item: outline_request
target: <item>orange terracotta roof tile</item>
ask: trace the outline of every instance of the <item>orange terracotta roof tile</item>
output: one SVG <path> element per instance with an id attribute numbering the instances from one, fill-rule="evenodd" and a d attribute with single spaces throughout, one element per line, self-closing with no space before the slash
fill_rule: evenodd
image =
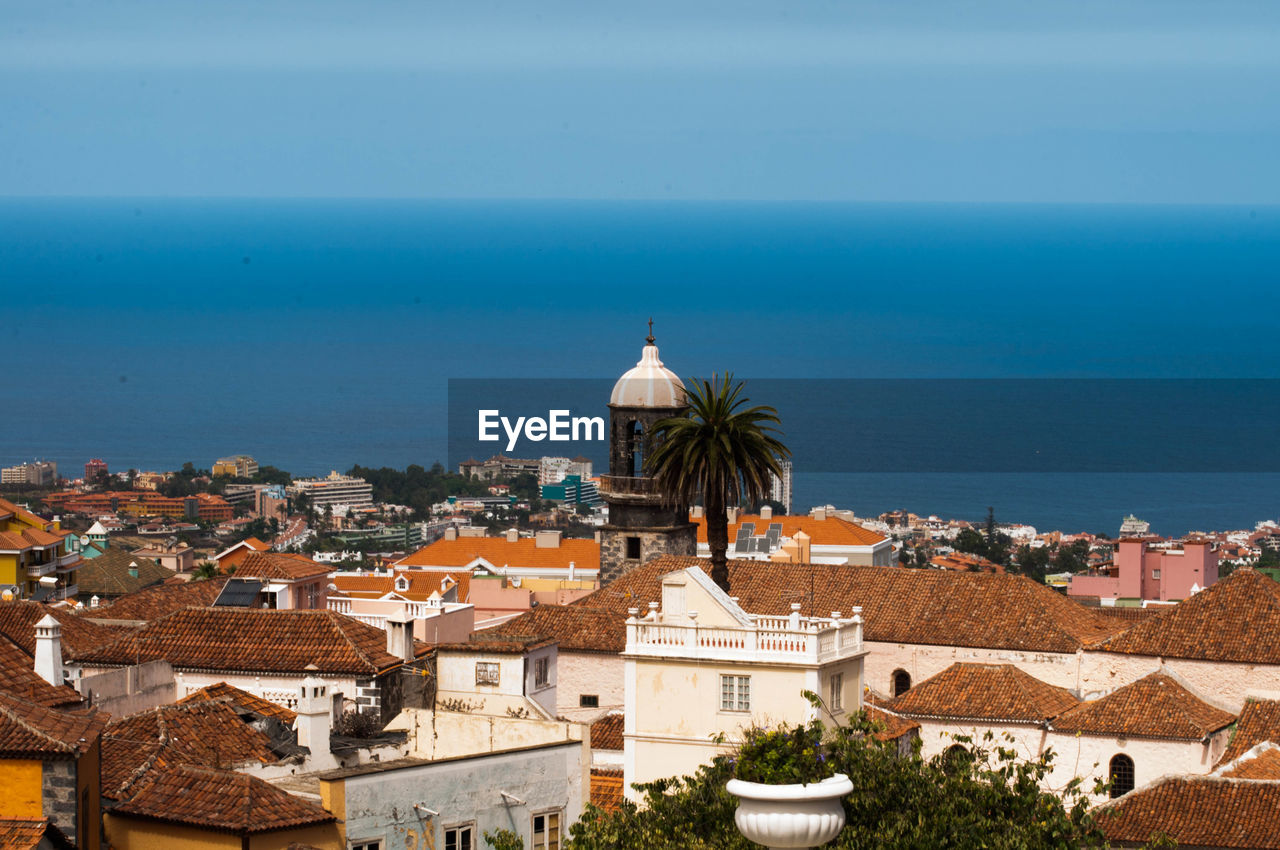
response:
<path id="1" fill-rule="evenodd" d="M 1224 765 L 1220 776 L 1243 779 L 1280 780 L 1280 746 L 1269 741 L 1249 751 L 1228 765 Z"/>
<path id="2" fill-rule="evenodd" d="M 37 850 L 46 838 L 55 850 L 75 850 L 75 844 L 66 837 L 48 818 L 40 819 L 27 819 L 0 817 L 0 850 Z"/>
<path id="3" fill-rule="evenodd" d="M 1095 819 L 1109 841 L 1145 844 L 1154 836 L 1163 833 L 1182 846 L 1226 848 L 1280 848 L 1280 783 L 1209 776 L 1194 777 L 1171 777 L 1125 795 L 1095 810 Z"/>
<path id="4" fill-rule="evenodd" d="M 1270 741 L 1280 744 L 1280 700 L 1260 699 L 1251 698 L 1246 700 L 1227 748 L 1219 763 L 1231 762 L 1242 756 L 1245 752 L 1262 743 Z"/>
<path id="5" fill-rule="evenodd" d="M 128 799 L 148 772 L 184 764 L 220 768 L 249 762 L 273 763 L 278 760 L 266 735 L 246 723 L 229 703 L 205 701 L 161 706 L 110 722 L 103 733 L 102 763 L 101 768 L 103 794 L 113 799 Z"/>
<path id="6" fill-rule="evenodd" d="M 254 714 L 264 717 L 274 717 L 291 726 L 296 720 L 296 712 L 223 682 L 219 682 L 199 689 L 180 699 L 177 705 L 201 702 L 224 702 L 230 705 L 240 714 Z"/>
<path id="7" fill-rule="evenodd" d="M 79 597 L 87 606 L 92 596 L 109 597 L 119 597 L 165 581 L 174 575 L 173 571 L 148 558 L 120 549 L 110 548 L 98 557 L 84 561 L 76 573 L 76 582 L 79 588 Z M 137 576 L 131 575 L 131 570 L 136 571 Z"/>
<path id="8" fill-rule="evenodd" d="M 80 613 L 83 618 L 94 620 L 145 622 L 161 618 L 181 609 L 192 606 L 203 607 L 212 605 L 226 584 L 228 577 L 218 577 L 207 580 L 164 584 L 146 588 L 134 593 L 128 594 L 96 609 L 83 609 Z"/>
<path id="9" fill-rule="evenodd" d="M 890 702 L 889 707 L 896 714 L 917 717 L 982 720 L 1021 723 L 1041 723 L 1077 705 L 1078 701 L 1068 690 L 1044 683 L 1012 665 L 956 663 L 933 677 L 913 687 Z"/>
<path id="10" fill-rule="evenodd" d="M 730 560 L 730 593 L 749 614 L 788 615 L 791 603 L 806 600 L 810 587 L 814 592 L 813 612 L 822 616 L 838 610 L 848 615 L 854 606 L 862 606 L 866 641 L 1071 653 L 1116 633 L 1126 625 L 1103 617 L 1027 577 L 1012 575 L 841 565 L 775 563 Z M 625 620 L 628 607 L 646 608 L 649 601 L 661 602 L 660 576 L 692 565 L 707 571 L 709 560 L 665 554 L 567 606 L 542 605 L 498 628 L 557 637 L 561 648 L 619 652 L 625 648 Z M 592 616 L 560 613 L 584 609 L 595 611 Z M 567 623 L 552 623 L 557 616 L 569 619 Z"/>
<path id="11" fill-rule="evenodd" d="M 386 632 L 330 610 L 281 610 L 222 608 L 186 608 L 137 628 L 114 642 L 76 657 L 86 666 L 123 666 L 163 658 L 178 669 L 299 674 L 311 663 L 322 673 L 335 674 L 376 675 L 399 666 L 402 660 L 386 652 Z M 418 656 L 430 651 L 426 645 L 418 644 Z"/>
<path id="12" fill-rule="evenodd" d="M 1235 715 L 1205 703 L 1170 676 L 1162 673 L 1153 673 L 1100 698 L 1082 703 L 1056 717 L 1052 722 L 1053 731 L 1068 733 L 1076 732 L 1112 736 L 1199 740 L 1230 725 L 1235 720 Z"/>
<path id="13" fill-rule="evenodd" d="M 102 625 L 80 617 L 69 608 L 55 608 L 30 600 L 16 600 L 8 603 L 0 602 L 0 633 L 16 644 L 26 653 L 34 657 L 35 651 L 35 624 L 47 614 L 58 620 L 61 627 L 61 643 L 64 660 L 70 660 L 76 654 L 108 643 L 118 638 L 123 632 L 119 629 Z"/>
<path id="14" fill-rule="evenodd" d="M 1251 569 L 1239 569 L 1212 586 L 1107 640 L 1098 648 L 1111 652 L 1159 657 L 1235 662 L 1280 664 L 1280 643 L 1273 638 L 1280 630 L 1280 585 L 1262 573 Z"/>
<path id="15" fill-rule="evenodd" d="M 4 694 L 0 694 L 0 753 L 7 757 L 48 759 L 78 757 L 97 740 L 109 718 L 105 713 L 92 709 L 85 711 L 65 711 L 49 708 Z"/>
<path id="16" fill-rule="evenodd" d="M 395 576 L 346 573 L 336 573 L 331 579 L 341 595 L 357 598 L 381 598 L 389 594 L 394 594 L 408 601 L 428 601 L 433 595 L 443 595 L 449 587 L 457 586 L 457 598 L 459 602 L 468 602 L 472 571 L 463 569 L 445 572 L 417 569 L 395 570 Z M 409 582 L 407 590 L 396 590 L 397 580 L 402 577 Z"/>
<path id="17" fill-rule="evenodd" d="M 257 778 L 234 772 L 187 765 L 179 765 L 156 773 L 133 797 L 112 810 L 112 817 L 134 817 L 231 832 L 241 836 L 292 828 L 330 823 L 336 820 L 335 816 L 316 805 L 294 796 Z"/>
<path id="18" fill-rule="evenodd" d="M 0 514 L 9 514 L 34 527 L 45 528 L 49 523 L 42 518 L 10 501 L 0 498 Z"/>
<path id="19" fill-rule="evenodd" d="M 888 540 L 883 535 L 851 521 L 830 516 L 822 521 L 808 515 L 785 515 L 764 519 L 757 515 L 740 515 L 738 521 L 728 526 L 728 538 L 731 544 L 736 538 L 738 528 L 745 522 L 754 523 L 754 534 L 765 534 L 770 524 L 780 524 L 782 528 L 781 537 L 794 537 L 798 531 L 804 531 L 810 538 L 811 545 L 869 546 Z M 699 543 L 707 543 L 706 517 L 690 518 L 696 524 Z"/>
<path id="20" fill-rule="evenodd" d="M 34 672 L 34 658 L 6 637 L 0 635 L 0 691 L 30 702 L 47 707 L 71 708 L 79 706 L 82 702 L 80 694 L 68 685 L 53 686 Z"/>
<path id="21" fill-rule="evenodd" d="M 398 561 L 395 566 L 434 567 L 454 568 L 468 566 L 480 557 L 495 567 L 550 568 L 567 568 L 571 562 L 578 568 L 592 570 L 599 568 L 599 544 L 590 539 L 564 538 L 558 547 L 538 547 L 534 538 L 522 538 L 512 543 L 501 537 L 459 537 L 454 540 L 439 539 Z"/>
<path id="22" fill-rule="evenodd" d="M 607 812 L 613 812 L 618 810 L 624 797 L 623 774 L 621 770 L 614 770 L 598 768 L 592 768 L 590 774 L 590 803 Z"/>
<path id="23" fill-rule="evenodd" d="M 31 548 L 33 544 L 19 532 L 0 531 L 0 551 L 25 551 Z"/>
<path id="24" fill-rule="evenodd" d="M 609 714 L 597 720 L 591 724 L 590 731 L 591 745 L 593 749 L 612 750 L 622 751 L 623 747 L 623 731 L 625 718 L 623 714 Z"/>
<path id="25" fill-rule="evenodd" d="M 920 729 L 920 724 L 913 719 L 897 715 L 874 705 L 868 704 L 864 709 L 868 719 L 876 723 L 881 727 L 872 736 L 883 741 L 893 741 Z"/>
<path id="26" fill-rule="evenodd" d="M 235 575 L 239 578 L 255 578 L 265 580 L 281 580 L 290 581 L 326 575 L 329 571 L 327 567 L 301 555 L 293 554 L 254 551 L 249 553 L 235 569 Z"/>

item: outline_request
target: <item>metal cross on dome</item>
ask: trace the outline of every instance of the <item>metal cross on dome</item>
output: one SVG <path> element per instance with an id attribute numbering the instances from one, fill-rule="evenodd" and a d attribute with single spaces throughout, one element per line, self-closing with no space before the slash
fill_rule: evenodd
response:
<path id="1" fill-rule="evenodd" d="M 652 332 L 653 320 L 651 316 L 648 321 L 649 333 L 646 339 L 647 345 L 652 345 L 656 342 Z"/>

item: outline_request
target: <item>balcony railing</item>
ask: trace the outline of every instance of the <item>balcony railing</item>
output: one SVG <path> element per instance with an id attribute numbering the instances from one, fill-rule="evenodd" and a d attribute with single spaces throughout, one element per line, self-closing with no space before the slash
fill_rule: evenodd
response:
<path id="1" fill-rule="evenodd" d="M 691 620 L 684 622 L 668 622 L 630 617 L 627 622 L 626 654 L 728 661 L 788 661 L 797 663 L 818 664 L 855 655 L 863 651 L 861 610 L 856 608 L 853 618 L 816 618 L 760 617 L 750 626 L 702 626 Z"/>
<path id="2" fill-rule="evenodd" d="M 601 494 L 627 496 L 653 496 L 658 494 L 654 479 L 647 477 L 637 477 L 601 475 L 597 491 Z"/>

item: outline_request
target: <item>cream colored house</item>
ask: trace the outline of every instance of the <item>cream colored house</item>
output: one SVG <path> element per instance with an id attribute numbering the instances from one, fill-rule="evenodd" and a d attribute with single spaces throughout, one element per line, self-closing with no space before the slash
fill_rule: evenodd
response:
<path id="1" fill-rule="evenodd" d="M 860 609 L 854 608 L 851 617 L 801 618 L 797 602 L 788 617 L 750 616 L 698 567 L 690 567 L 661 576 L 661 603 L 652 602 L 643 617 L 633 608 L 627 620 L 624 659 L 625 716 L 623 740 L 624 786 L 634 799 L 632 783 L 691 773 L 717 754 L 731 750 L 742 730 L 755 724 L 799 723 L 814 718 L 816 710 L 801 694 L 807 690 L 821 695 L 830 717 L 838 720 L 862 707 L 864 649 Z"/>

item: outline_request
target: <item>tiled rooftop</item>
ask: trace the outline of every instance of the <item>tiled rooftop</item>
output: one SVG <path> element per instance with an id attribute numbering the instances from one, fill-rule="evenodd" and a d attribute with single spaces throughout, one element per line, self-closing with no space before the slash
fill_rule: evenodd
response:
<path id="1" fill-rule="evenodd" d="M 299 674 L 312 663 L 324 674 L 374 675 L 398 666 L 402 660 L 386 652 L 386 632 L 329 610 L 281 610 L 222 608 L 186 608 L 147 624 L 98 649 L 76 656 L 85 665 L 129 665 L 163 658 L 179 669 Z M 426 654 L 430 648 L 418 643 L 418 655 Z"/>
<path id="2" fill-rule="evenodd" d="M 103 794 L 113 799 L 127 799 L 150 771 L 183 765 L 223 768 L 247 762 L 270 763 L 277 761 L 266 735 L 246 723 L 228 702 L 194 702 L 162 706 L 111 722 L 104 731 L 101 769 Z"/>
<path id="3" fill-rule="evenodd" d="M 1158 657 L 1253 663 L 1280 664 L 1280 643 L 1273 638 L 1280 632 L 1280 584 L 1253 569 L 1240 569 L 1201 592 L 1107 640 L 1100 648 L 1111 652 Z"/>
<path id="4" fill-rule="evenodd" d="M 227 577 L 219 577 L 207 580 L 158 585 L 127 595 L 97 609 L 84 609 L 81 613 L 83 617 L 93 619 L 131 621 L 149 621 L 158 619 L 184 608 L 193 606 L 200 607 L 212 605 L 225 585 Z"/>
<path id="5" fill-rule="evenodd" d="M 93 595 L 119 597 L 165 581 L 174 575 L 173 571 L 148 558 L 118 548 L 109 548 L 102 554 L 95 558 L 83 561 L 76 575 L 76 582 L 79 588 L 79 598 L 87 604 Z M 136 569 L 137 577 L 130 574 L 130 569 Z"/>
<path id="6" fill-rule="evenodd" d="M 899 716 L 872 704 L 866 704 L 865 709 L 868 719 L 879 724 L 882 728 L 874 733 L 874 737 L 883 741 L 889 741 L 896 740 L 920 728 L 920 724 L 913 719 Z"/>
<path id="7" fill-rule="evenodd" d="M 25 819 L 0 817 L 0 850 L 38 850 L 42 840 L 47 839 L 55 850 L 75 850 L 75 845 L 48 819 Z"/>
<path id="8" fill-rule="evenodd" d="M 590 731 L 591 745 L 593 749 L 612 750 L 622 751 L 623 747 L 623 732 L 625 717 L 622 713 L 606 715 L 591 724 Z"/>
<path id="9" fill-rule="evenodd" d="M 253 578 L 265 580 L 280 580 L 289 581 L 326 575 L 329 568 L 302 555 L 295 554 L 255 551 L 249 553 L 235 569 L 235 575 L 239 578 Z"/>
<path id="10" fill-rule="evenodd" d="M 1280 780 L 1280 746 L 1269 741 L 1245 753 L 1237 759 L 1222 766 L 1220 775 L 1230 778 L 1268 780 Z"/>
<path id="11" fill-rule="evenodd" d="M 879 533 L 853 522 L 833 516 L 820 520 L 808 515 L 785 515 L 764 519 L 758 515 L 740 515 L 737 522 L 728 525 L 728 538 L 731 543 L 736 539 L 737 530 L 743 522 L 754 523 L 754 534 L 764 534 L 771 524 L 781 524 L 781 537 L 794 537 L 797 532 L 802 531 L 809 536 L 812 545 L 871 546 L 888 539 Z M 698 542 L 706 544 L 707 540 L 706 517 L 690 518 L 697 526 Z"/>
<path id="12" fill-rule="evenodd" d="M 456 568 L 470 565 L 479 557 L 495 567 L 567 568 L 572 561 L 577 568 L 594 570 L 599 568 L 599 544 L 591 539 L 563 538 L 558 547 L 538 547 L 534 538 L 521 538 L 514 542 L 508 542 L 505 537 L 459 537 L 454 540 L 440 539 L 405 557 L 395 566 L 436 567 Z"/>
<path id="13" fill-rule="evenodd" d="M 1077 732 L 1110 736 L 1199 740 L 1230 725 L 1236 716 L 1205 703 L 1171 676 L 1161 673 L 1154 673 L 1098 699 L 1082 703 L 1056 717 L 1051 724 L 1055 731 L 1066 733 Z"/>
<path id="14" fill-rule="evenodd" d="M 101 625 L 78 616 L 67 608 L 54 608 L 40 603 L 27 600 L 17 600 L 10 602 L 0 602 L 0 632 L 29 655 L 35 656 L 35 624 L 47 614 L 58 620 L 61 627 L 61 643 L 64 659 L 68 659 L 77 654 L 108 643 L 120 636 L 122 632 L 118 629 Z"/>
<path id="15" fill-rule="evenodd" d="M 1258 699 L 1246 699 L 1227 748 L 1219 763 L 1227 763 L 1238 758 L 1251 748 L 1266 741 L 1270 741 L 1280 744 L 1280 700 Z"/>
<path id="16" fill-rule="evenodd" d="M 621 770 L 614 770 L 602 768 L 592 768 L 590 772 L 590 803 L 608 812 L 612 812 L 618 809 L 624 797 L 623 774 Z"/>
<path id="17" fill-rule="evenodd" d="M 1164 833 L 1184 847 L 1247 848 L 1280 848 L 1280 783 L 1208 776 L 1167 778 L 1147 787 L 1132 792 L 1096 810 L 1095 817 L 1109 841 L 1145 844 L 1156 834 Z"/>
<path id="18" fill-rule="evenodd" d="M 44 707 L 6 694 L 0 694 L 0 754 L 10 757 L 27 757 L 40 759 L 77 757 L 92 745 L 106 724 L 108 717 L 105 713 L 92 709 L 72 712 Z"/>
<path id="19" fill-rule="evenodd" d="M 876 567 L 729 561 L 731 594 L 748 613 L 778 616 L 790 613 L 790 603 L 803 600 L 812 586 L 814 592 L 813 613 L 824 616 L 835 610 L 848 615 L 854 606 L 863 606 L 864 640 L 874 641 L 1070 653 L 1116 633 L 1127 625 L 1103 617 L 1024 576 Z M 690 566 L 707 567 L 705 558 L 662 556 L 567 606 L 540 606 L 497 628 L 523 634 L 543 634 L 559 638 L 561 650 L 623 651 L 625 645 L 625 619 L 629 607 L 645 610 L 649 601 L 661 602 L 660 576 Z"/>
<path id="20" fill-rule="evenodd" d="M 296 712 L 223 682 L 219 682 L 199 689 L 178 700 L 178 705 L 202 702 L 226 702 L 240 714 L 254 714 L 264 717 L 274 717 L 291 726 L 296 720 Z"/>
<path id="21" fill-rule="evenodd" d="M 971 719 L 999 722 L 1040 723 L 1077 705 L 1079 701 L 1066 690 L 1040 681 L 1012 665 L 956 663 L 929 679 L 922 682 L 890 701 L 887 706 L 896 714 L 920 718 Z"/>
<path id="22" fill-rule="evenodd" d="M 142 818 L 230 832 L 240 836 L 334 822 L 335 817 L 317 805 L 298 798 L 259 779 L 230 771 L 182 765 L 156 772 L 145 782 L 135 796 L 112 810 L 112 815 Z"/>
<path id="23" fill-rule="evenodd" d="M 443 595 L 449 587 L 457 585 L 457 602 L 468 602 L 472 571 L 461 569 L 447 572 L 417 569 L 397 570 L 394 576 L 388 575 L 337 573 L 331 579 L 341 595 L 356 598 L 378 599 L 390 594 L 408 601 L 427 601 L 434 595 Z M 402 577 L 409 582 L 408 590 L 396 590 L 397 579 Z"/>
<path id="24" fill-rule="evenodd" d="M 0 636 L 0 691 L 30 702 L 47 707 L 71 708 L 79 706 L 82 701 L 80 694 L 68 685 L 55 686 L 47 682 L 34 671 L 34 659 L 8 638 Z"/>

